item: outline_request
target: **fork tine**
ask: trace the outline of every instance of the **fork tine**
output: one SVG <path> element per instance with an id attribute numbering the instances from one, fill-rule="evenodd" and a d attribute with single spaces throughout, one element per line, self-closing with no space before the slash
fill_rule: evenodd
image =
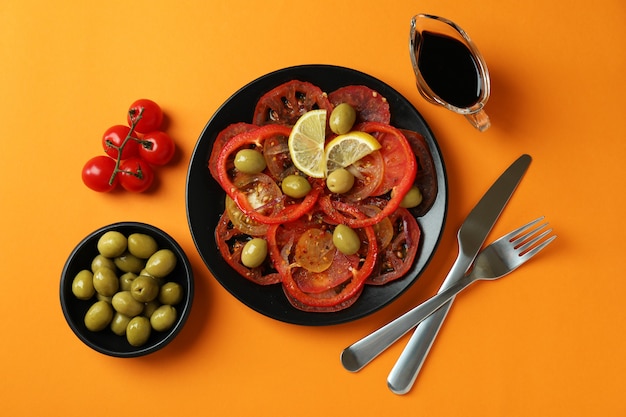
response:
<path id="1" fill-rule="evenodd" d="M 516 236 L 508 241 L 516 248 L 517 248 L 527 241 L 530 238 L 537 233 L 547 226 L 547 222 L 538 226 L 531 230 L 525 232 L 524 234 Z"/>
<path id="2" fill-rule="evenodd" d="M 537 235 L 533 235 L 532 239 L 523 242 L 523 244 L 515 247 L 521 255 L 529 250 L 528 249 L 532 247 L 538 242 L 552 231 L 552 229 L 548 229 Z M 539 228 L 533 231 L 532 233 L 539 232 L 542 228 L 546 226 L 546 223 Z"/>
<path id="3" fill-rule="evenodd" d="M 544 215 L 530 222 L 525 225 L 518 228 L 507 234 L 498 240 L 507 240 L 511 242 L 523 232 L 540 221 L 544 219 Z"/>
<path id="4" fill-rule="evenodd" d="M 538 253 L 543 249 L 557 237 L 558 236 L 554 235 L 548 239 L 544 241 L 540 244 L 532 249 L 520 255 L 520 260 L 525 261 L 529 259 Z"/>

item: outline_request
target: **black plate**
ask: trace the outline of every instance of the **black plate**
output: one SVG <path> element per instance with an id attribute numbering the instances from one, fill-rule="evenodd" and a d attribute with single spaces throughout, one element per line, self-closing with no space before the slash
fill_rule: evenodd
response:
<path id="1" fill-rule="evenodd" d="M 282 69 L 263 76 L 246 85 L 227 100 L 218 110 L 207 124 L 198 141 L 191 159 L 188 173 L 186 194 L 188 222 L 196 246 L 207 267 L 224 288 L 247 306 L 266 316 L 288 323 L 312 326 L 338 324 L 361 318 L 383 307 L 395 299 L 413 284 L 432 257 L 441 237 L 447 210 L 447 180 L 444 165 L 440 151 L 433 135 L 426 123 L 414 106 L 392 87 L 371 76 L 348 68 L 324 65 L 306 65 Z M 350 307 L 342 311 L 329 313 L 313 313 L 300 311 L 290 305 L 279 284 L 264 287 L 253 283 L 238 275 L 221 257 L 214 239 L 214 230 L 224 209 L 224 193 L 217 182 L 210 175 L 207 164 L 216 135 L 229 124 L 237 122 L 251 122 L 256 102 L 266 92 L 282 83 L 294 79 L 310 82 L 329 92 L 346 85 L 366 85 L 382 94 L 389 101 L 391 112 L 391 124 L 398 127 L 417 131 L 425 137 L 433 157 L 437 173 L 438 195 L 430 211 L 425 215 L 417 219 L 422 229 L 422 243 L 414 264 L 406 277 L 382 286 L 366 286 L 359 299 Z"/>

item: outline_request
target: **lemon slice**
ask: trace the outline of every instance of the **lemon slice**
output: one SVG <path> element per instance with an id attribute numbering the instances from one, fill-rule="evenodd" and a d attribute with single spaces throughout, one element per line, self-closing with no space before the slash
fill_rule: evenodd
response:
<path id="1" fill-rule="evenodd" d="M 326 110 L 320 109 L 306 112 L 298 119 L 292 130 L 288 139 L 288 146 L 291 158 L 295 166 L 306 175 L 316 178 L 323 178 L 325 174 L 325 169 L 324 150 L 326 127 L 326 118 L 327 114 Z"/>
<path id="2" fill-rule="evenodd" d="M 381 148 L 380 143 L 371 135 L 367 133 L 358 131 L 351 132 L 337 136 L 326 145 L 325 150 L 326 174 L 340 168 L 345 168 L 369 154 Z"/>

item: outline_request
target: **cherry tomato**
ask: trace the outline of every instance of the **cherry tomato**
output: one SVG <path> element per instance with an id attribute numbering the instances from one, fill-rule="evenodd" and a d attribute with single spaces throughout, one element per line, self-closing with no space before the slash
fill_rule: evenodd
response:
<path id="1" fill-rule="evenodd" d="M 82 179 L 85 185 L 94 191 L 103 192 L 108 192 L 116 188 L 119 181 L 117 175 L 111 182 L 111 178 L 115 169 L 116 161 L 105 155 L 100 155 L 90 159 L 84 166 L 82 172 Z"/>
<path id="2" fill-rule="evenodd" d="M 142 192 L 148 189 L 153 182 L 154 178 L 154 174 L 152 169 L 148 163 L 138 158 L 132 158 L 124 161 L 120 165 L 120 171 L 118 175 L 120 183 L 125 190 L 132 192 Z"/>
<path id="3" fill-rule="evenodd" d="M 135 140 L 130 139 L 124 143 L 131 129 L 127 126 L 121 125 L 115 125 L 106 130 L 102 138 L 102 145 L 105 152 L 112 158 L 117 159 L 118 155 L 118 148 L 124 144 L 124 147 L 122 151 L 121 159 L 127 159 L 138 156 L 139 145 Z"/>
<path id="4" fill-rule="evenodd" d="M 174 142 L 168 134 L 162 131 L 154 131 L 144 135 L 142 138 L 142 142 L 139 146 L 138 151 L 139 157 L 145 161 L 153 165 L 165 165 L 171 160 L 175 152 L 175 146 Z"/>
<path id="5" fill-rule="evenodd" d="M 133 121 L 141 114 L 141 118 L 137 123 L 135 127 L 135 131 L 141 133 L 146 133 L 159 130 L 163 120 L 163 112 L 159 105 L 154 101 L 147 99 L 139 99 L 132 103 L 128 112 L 127 119 L 129 126 L 132 126 Z M 143 113 L 140 112 L 143 107 Z"/>

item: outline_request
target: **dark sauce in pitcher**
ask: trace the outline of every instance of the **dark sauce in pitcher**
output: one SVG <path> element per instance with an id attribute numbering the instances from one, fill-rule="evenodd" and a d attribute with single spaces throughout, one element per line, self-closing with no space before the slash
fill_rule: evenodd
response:
<path id="1" fill-rule="evenodd" d="M 424 80 L 433 92 L 443 100 L 452 105 L 461 108 L 471 107 L 478 101 L 481 95 L 481 79 L 478 65 L 471 51 L 461 42 L 450 37 L 430 32 L 424 30 L 420 44 L 416 45 L 417 51 L 417 64 Z"/>

